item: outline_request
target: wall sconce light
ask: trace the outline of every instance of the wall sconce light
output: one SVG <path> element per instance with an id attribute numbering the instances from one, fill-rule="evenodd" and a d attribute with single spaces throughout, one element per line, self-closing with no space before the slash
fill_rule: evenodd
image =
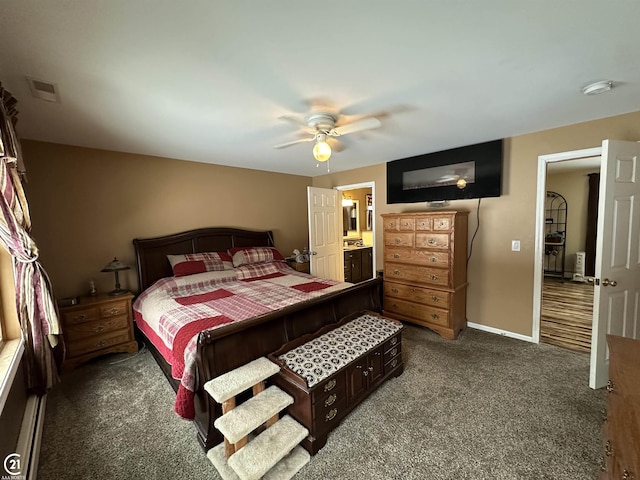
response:
<path id="1" fill-rule="evenodd" d="M 352 199 L 343 196 L 342 201 L 342 206 L 345 207 L 352 207 L 354 204 Z"/>
<path id="2" fill-rule="evenodd" d="M 119 277 L 119 271 L 127 270 L 132 268 L 115 258 L 105 266 L 100 272 L 115 272 L 115 289 L 108 293 L 113 296 L 121 295 L 129 292 L 128 291 L 120 288 Z"/>
<path id="3" fill-rule="evenodd" d="M 326 141 L 326 134 L 318 134 L 316 138 L 316 142 L 313 148 L 313 155 L 315 159 L 319 162 L 323 162 L 328 161 L 332 153 L 331 147 Z"/>
<path id="4" fill-rule="evenodd" d="M 461 178 L 457 180 L 456 185 L 458 188 L 462 190 L 463 189 L 467 186 L 467 181 L 463 178 Z"/>

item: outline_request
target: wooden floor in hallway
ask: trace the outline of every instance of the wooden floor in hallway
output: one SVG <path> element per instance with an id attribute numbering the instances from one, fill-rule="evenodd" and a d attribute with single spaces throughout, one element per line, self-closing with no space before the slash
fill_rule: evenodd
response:
<path id="1" fill-rule="evenodd" d="M 563 281 L 557 278 L 544 278 L 542 298 L 540 341 L 581 352 L 590 352 L 591 340 L 593 304 L 593 285 L 588 283 L 579 283 L 568 280 Z"/>

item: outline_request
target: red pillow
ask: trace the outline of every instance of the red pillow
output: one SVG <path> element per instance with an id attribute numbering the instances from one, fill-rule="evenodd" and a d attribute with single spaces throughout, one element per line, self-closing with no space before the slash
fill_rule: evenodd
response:
<path id="1" fill-rule="evenodd" d="M 275 261 L 285 261 L 284 257 L 276 248 L 270 247 L 242 247 L 240 248 L 233 248 L 228 251 L 232 258 L 232 262 L 234 267 L 251 264 L 272 262 Z"/>
<path id="2" fill-rule="evenodd" d="M 211 271 L 233 270 L 232 258 L 227 252 L 211 252 L 209 253 L 181 254 L 182 255 L 166 255 L 172 267 L 174 276 L 178 277 Z"/>

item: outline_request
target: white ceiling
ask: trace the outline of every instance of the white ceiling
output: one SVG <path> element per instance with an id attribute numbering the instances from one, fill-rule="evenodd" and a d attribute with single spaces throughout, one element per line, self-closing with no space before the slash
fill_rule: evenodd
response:
<path id="1" fill-rule="evenodd" d="M 317 168 L 308 142 L 276 150 L 271 146 L 298 138 L 299 128 L 277 117 L 296 114 L 301 119 L 320 103 L 330 104 L 336 111 L 355 116 L 384 113 L 381 128 L 342 137 L 346 150 L 335 153 L 329 164 L 335 172 L 479 142 L 640 110 L 640 0 L 549 0 L 383 1 L 369 0 L 281 1 L 211 0 L 181 2 L 173 0 L 1 0 L 0 5 L 0 82 L 19 99 L 19 133 L 23 138 L 310 176 L 326 174 L 326 167 Z M 57 84 L 61 103 L 46 102 L 31 97 L 25 75 Z M 617 86 L 605 95 L 583 96 L 579 87 L 606 78 Z"/>

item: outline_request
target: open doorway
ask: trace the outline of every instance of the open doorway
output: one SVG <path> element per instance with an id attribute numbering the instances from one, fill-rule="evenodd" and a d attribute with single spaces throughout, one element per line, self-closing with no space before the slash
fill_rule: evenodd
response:
<path id="1" fill-rule="evenodd" d="M 335 187 L 339 191 L 342 205 L 342 232 L 344 263 L 344 281 L 354 283 L 364 281 L 375 277 L 376 268 L 375 253 L 375 182 L 364 182 L 360 183 Z"/>
<path id="2" fill-rule="evenodd" d="M 542 252 L 543 273 L 541 289 L 542 293 L 539 328 L 539 341 L 580 352 L 589 353 L 591 348 L 594 284 L 588 281 L 593 277 L 597 212 L 597 192 L 601 158 L 595 157 L 550 163 L 546 167 L 546 191 L 544 209 L 544 248 Z"/>

